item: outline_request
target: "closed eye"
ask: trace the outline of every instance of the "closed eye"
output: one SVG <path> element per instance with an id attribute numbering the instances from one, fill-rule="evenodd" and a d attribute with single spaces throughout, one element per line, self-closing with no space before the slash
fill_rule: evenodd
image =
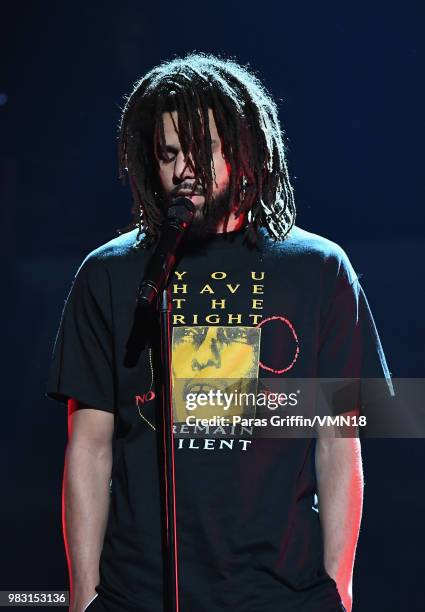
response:
<path id="1" fill-rule="evenodd" d="M 172 145 L 166 145 L 165 148 L 160 151 L 160 159 L 166 161 L 171 161 L 170 157 L 175 157 L 178 153 L 179 149 L 176 147 Z M 212 139 L 211 142 L 212 146 L 215 148 L 218 143 L 217 139 Z"/>
<path id="2" fill-rule="evenodd" d="M 172 161 L 175 157 L 177 155 L 178 151 L 175 147 L 170 146 L 166 146 L 164 149 L 160 150 L 159 155 L 159 159 L 164 162 L 168 162 Z"/>

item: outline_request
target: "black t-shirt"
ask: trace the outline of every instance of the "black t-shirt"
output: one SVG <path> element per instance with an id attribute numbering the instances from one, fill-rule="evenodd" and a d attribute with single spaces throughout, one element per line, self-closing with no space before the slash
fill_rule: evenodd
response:
<path id="1" fill-rule="evenodd" d="M 384 377 L 391 394 L 391 379 L 370 309 L 359 280 L 345 252 L 336 243 L 295 226 L 283 242 L 274 242 L 262 227 L 256 249 L 244 243 L 244 230 L 214 236 L 204 241 L 185 244 L 170 281 L 173 371 L 174 379 L 194 380 L 190 390 L 204 390 L 205 378 L 219 379 Z M 323 567 L 323 541 L 315 495 L 317 490 L 314 460 L 314 438 L 266 438 L 244 435 L 228 437 L 187 435 L 180 408 L 176 408 L 175 452 L 180 601 L 182 612 L 210 612 L 230 609 L 236 612 L 331 612 L 342 609 L 335 583 Z M 160 525 L 159 470 L 157 460 L 156 428 L 155 367 L 149 343 L 129 366 L 129 338 L 133 335 L 136 292 L 152 250 L 133 250 L 136 230 L 114 239 L 90 253 L 79 268 L 67 300 L 55 344 L 47 395 L 64 402 L 71 396 L 92 407 L 115 413 L 110 510 L 100 564 L 99 596 L 114 610 L 162 611 L 162 563 Z M 144 326 L 154 328 L 151 320 Z"/>

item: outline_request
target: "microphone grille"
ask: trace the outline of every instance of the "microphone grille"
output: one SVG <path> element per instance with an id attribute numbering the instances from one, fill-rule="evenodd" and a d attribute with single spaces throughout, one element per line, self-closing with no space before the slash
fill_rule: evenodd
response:
<path id="1" fill-rule="evenodd" d="M 190 223 L 196 211 L 196 208 L 192 201 L 185 197 L 181 196 L 174 199 L 169 207 L 167 211 L 167 222 L 174 220 L 187 223 Z"/>

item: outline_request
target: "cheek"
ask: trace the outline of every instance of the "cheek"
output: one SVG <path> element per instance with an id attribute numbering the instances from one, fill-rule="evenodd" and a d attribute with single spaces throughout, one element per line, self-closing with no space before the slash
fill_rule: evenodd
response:
<path id="1" fill-rule="evenodd" d="M 231 171 L 231 167 L 230 162 L 222 158 L 216 163 L 216 173 L 218 182 L 220 186 L 228 184 L 230 180 Z"/>

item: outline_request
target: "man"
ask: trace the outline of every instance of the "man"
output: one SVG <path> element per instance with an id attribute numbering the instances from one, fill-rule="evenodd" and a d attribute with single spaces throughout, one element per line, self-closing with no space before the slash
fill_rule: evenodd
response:
<path id="1" fill-rule="evenodd" d="M 69 433 L 64 472 L 64 531 L 71 583 L 71 611 L 163 611 L 163 595 L 159 489 L 157 451 L 155 331 L 132 367 L 126 360 L 138 286 L 161 229 L 168 204 L 180 194 L 189 197 L 196 206 L 194 220 L 183 243 L 169 284 L 172 298 L 173 386 L 183 380 L 187 392 L 229 378 L 282 382 L 290 379 L 390 377 L 367 300 L 345 252 L 337 244 L 295 226 L 295 207 L 276 106 L 256 76 L 232 61 L 200 53 L 160 64 L 137 83 L 123 110 L 119 146 L 121 174 L 127 171 L 135 201 L 134 223 L 119 236 L 91 253 L 79 269 L 65 307 L 55 347 L 47 395 L 69 403 Z M 362 471 L 359 439 L 323 436 L 266 438 L 235 429 L 231 437 L 220 436 L 220 429 L 194 432 L 176 417 L 175 446 L 180 605 L 182 612 L 231 610 L 249 612 L 331 612 L 351 609 L 353 567 L 362 509 Z"/>

